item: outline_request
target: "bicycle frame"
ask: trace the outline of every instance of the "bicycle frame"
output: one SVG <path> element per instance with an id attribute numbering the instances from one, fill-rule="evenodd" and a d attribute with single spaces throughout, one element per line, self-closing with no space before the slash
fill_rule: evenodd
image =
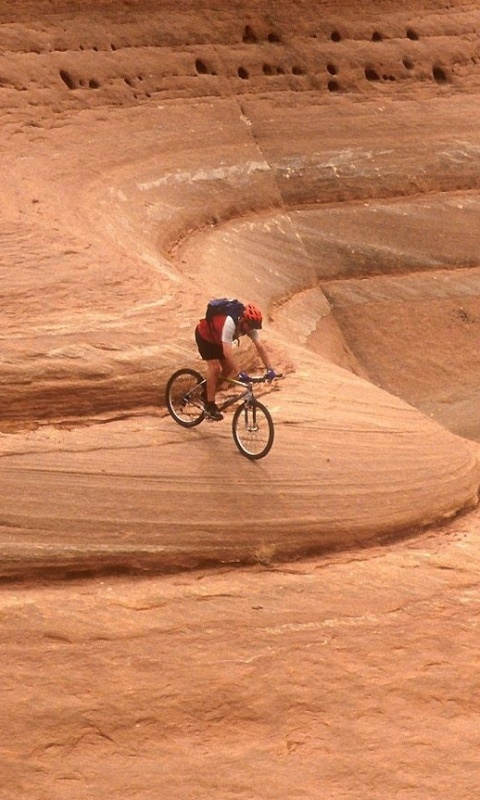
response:
<path id="1" fill-rule="evenodd" d="M 253 382 L 264 382 L 264 378 L 252 378 L 252 383 L 247 384 L 232 378 L 228 378 L 222 379 L 229 383 L 242 388 L 243 391 L 229 396 L 217 407 L 222 411 L 242 400 L 248 405 L 252 403 L 255 397 L 252 388 Z M 185 395 L 193 405 L 199 408 L 203 408 L 204 404 L 204 400 L 201 395 L 206 387 L 206 380 L 204 377 L 203 381 L 196 386 Z"/>
<path id="2" fill-rule="evenodd" d="M 249 385 L 232 378 L 226 378 L 225 380 L 229 383 L 237 386 L 242 387 L 243 391 L 237 394 L 228 396 L 218 407 L 220 411 L 223 411 L 232 405 L 242 400 L 246 405 L 250 405 L 255 398 L 253 391 L 253 383 L 265 382 L 262 378 L 255 379 L 254 377 Z"/>

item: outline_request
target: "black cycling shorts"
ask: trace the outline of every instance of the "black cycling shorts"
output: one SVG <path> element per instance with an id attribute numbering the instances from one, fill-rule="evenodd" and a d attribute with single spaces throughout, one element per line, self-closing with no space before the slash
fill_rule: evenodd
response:
<path id="1" fill-rule="evenodd" d="M 221 345 L 207 341 L 199 333 L 197 328 L 195 331 L 195 337 L 199 353 L 203 360 L 223 360 L 224 358 L 223 348 Z"/>

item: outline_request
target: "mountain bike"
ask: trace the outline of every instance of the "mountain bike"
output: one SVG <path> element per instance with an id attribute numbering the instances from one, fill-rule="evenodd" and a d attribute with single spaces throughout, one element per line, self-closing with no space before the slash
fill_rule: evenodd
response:
<path id="1" fill-rule="evenodd" d="M 269 452 L 274 442 L 274 425 L 270 412 L 255 396 L 253 386 L 268 382 L 266 376 L 251 377 L 249 384 L 231 378 L 225 379 L 229 384 L 242 390 L 228 396 L 217 406 L 221 412 L 233 405 L 239 403 L 232 417 L 232 432 L 234 441 L 240 452 L 248 458 L 256 460 L 265 457 Z M 208 417 L 205 412 L 206 388 L 206 378 L 194 369 L 184 368 L 176 371 L 167 382 L 165 394 L 166 403 L 169 413 L 178 424 L 187 428 L 195 427 Z M 274 380 L 282 378 L 279 374 Z"/>

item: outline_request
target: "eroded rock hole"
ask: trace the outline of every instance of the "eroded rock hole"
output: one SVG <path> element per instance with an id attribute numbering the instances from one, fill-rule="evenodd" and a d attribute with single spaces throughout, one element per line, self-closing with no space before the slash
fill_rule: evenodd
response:
<path id="1" fill-rule="evenodd" d="M 243 67 L 239 67 L 238 70 L 238 75 L 240 79 L 244 80 L 248 80 L 249 76 L 248 70 Z"/>
<path id="2" fill-rule="evenodd" d="M 70 90 L 74 90 L 76 88 L 76 84 L 72 76 L 68 71 L 64 70 L 60 70 L 60 77 L 65 84 Z"/>
<path id="3" fill-rule="evenodd" d="M 340 32 L 337 30 L 332 31 L 332 32 L 330 37 L 332 42 L 340 42 L 342 38 Z"/>
<path id="4" fill-rule="evenodd" d="M 374 31 L 372 34 L 371 38 L 373 42 L 379 42 L 383 41 L 383 37 L 381 33 L 377 31 Z"/>
<path id="5" fill-rule="evenodd" d="M 265 63 L 264 65 L 263 63 L 263 71 L 264 75 L 269 76 L 273 75 L 275 71 L 273 67 L 269 64 Z"/>
<path id="6" fill-rule="evenodd" d="M 305 73 L 305 71 L 302 67 L 298 65 L 294 65 L 292 68 L 292 74 L 298 76 L 304 75 Z"/>
<path id="7" fill-rule="evenodd" d="M 208 73 L 208 69 L 206 64 L 205 63 L 202 59 L 197 59 L 195 62 L 195 67 L 197 74 L 206 74 Z"/>
<path id="8" fill-rule="evenodd" d="M 334 64 L 330 63 L 326 66 L 328 73 L 331 75 L 336 75 L 338 71 L 336 66 Z"/>
<path id="9" fill-rule="evenodd" d="M 100 83 L 95 79 L 90 79 L 89 82 L 89 88 L 94 89 L 99 89 L 100 87 Z"/>
<path id="10" fill-rule="evenodd" d="M 280 43 L 281 39 L 280 35 L 274 32 L 270 32 L 272 33 L 269 33 L 267 38 L 268 42 L 273 43 Z"/>
<path id="11" fill-rule="evenodd" d="M 419 36 L 415 30 L 411 28 L 407 28 L 406 34 L 409 39 L 415 41 L 419 40 Z"/>
<path id="12" fill-rule="evenodd" d="M 432 74 L 435 81 L 440 84 L 446 83 L 448 79 L 446 74 L 443 68 L 438 66 L 434 66 L 432 70 Z"/>
<path id="13" fill-rule="evenodd" d="M 246 25 L 244 29 L 243 38 L 243 42 L 249 44 L 253 44 L 258 42 L 257 38 L 253 30 L 250 25 Z"/>
<path id="14" fill-rule="evenodd" d="M 340 86 L 337 80 L 332 80 L 328 82 L 327 87 L 329 92 L 337 92 L 340 90 Z"/>
<path id="15" fill-rule="evenodd" d="M 373 68 L 369 67 L 365 69 L 365 76 L 368 81 L 380 81 L 380 76 Z"/>
<path id="16" fill-rule="evenodd" d="M 406 70 L 411 70 L 415 67 L 414 66 L 413 62 L 408 59 L 403 59 L 403 64 Z"/>

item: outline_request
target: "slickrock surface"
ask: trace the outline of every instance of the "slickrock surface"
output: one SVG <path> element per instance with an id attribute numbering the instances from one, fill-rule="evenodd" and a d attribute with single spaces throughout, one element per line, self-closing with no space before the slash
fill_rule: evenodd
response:
<path id="1" fill-rule="evenodd" d="M 344 2 L 197 2 L 20 0 L 0 7 L 0 74 L 1 164 L 0 557 L 4 700 L 2 796 L 9 798 L 215 798 L 399 798 L 476 797 L 478 762 L 476 649 L 479 457 L 480 187 L 480 43 L 475 2 Z M 163 399 L 166 380 L 180 366 L 200 367 L 192 331 L 210 296 L 228 294 L 256 302 L 265 310 L 264 336 L 275 364 L 287 377 L 262 395 L 275 420 L 275 444 L 267 459 L 253 463 L 242 457 L 233 444 L 229 422 L 184 430 L 167 415 Z M 239 366 L 253 371 L 258 365 L 244 342 L 238 352 Z"/>

